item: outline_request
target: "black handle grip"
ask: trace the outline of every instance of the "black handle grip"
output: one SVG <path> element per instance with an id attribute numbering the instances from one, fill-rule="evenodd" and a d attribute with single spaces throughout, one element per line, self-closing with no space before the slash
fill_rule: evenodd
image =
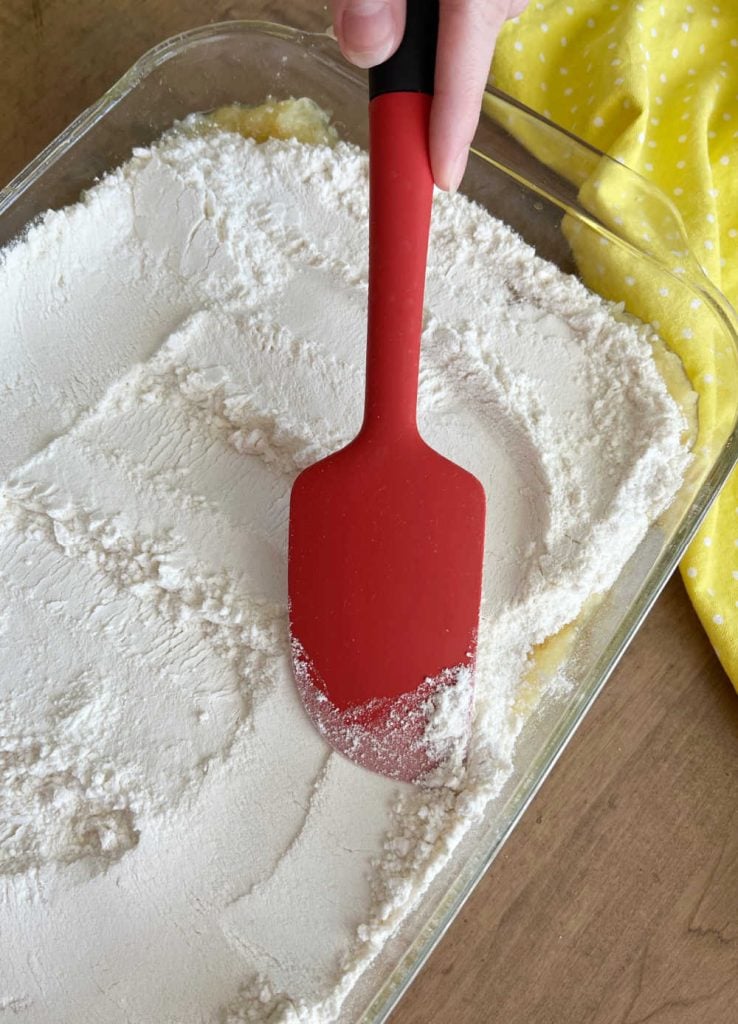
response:
<path id="1" fill-rule="evenodd" d="M 406 26 L 403 38 L 397 51 L 388 60 L 369 70 L 369 91 L 370 99 L 382 94 L 394 92 L 419 92 L 432 95 L 434 79 L 438 28 L 439 0 L 407 0 Z"/>

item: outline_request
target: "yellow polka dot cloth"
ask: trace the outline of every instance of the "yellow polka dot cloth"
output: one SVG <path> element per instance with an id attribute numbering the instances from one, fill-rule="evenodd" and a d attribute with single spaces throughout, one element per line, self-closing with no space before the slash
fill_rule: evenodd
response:
<path id="1" fill-rule="evenodd" d="M 618 166 L 593 155 L 578 164 L 546 149 L 545 141 L 529 132 L 522 121 L 508 127 L 525 144 L 580 188 L 580 196 L 621 234 L 653 252 L 658 235 L 662 257 L 674 275 L 698 272 L 694 258 L 734 306 L 738 306 L 738 0 L 662 0 L 532 0 L 524 14 L 505 26 L 498 42 L 492 72 L 494 85 L 636 171 L 672 200 L 681 215 L 683 226 L 648 184 L 630 204 L 618 181 Z M 637 262 L 593 232 L 583 232 L 573 218 L 565 218 L 564 227 L 583 278 L 606 297 L 626 302 L 629 309 L 654 326 L 680 358 L 699 397 L 699 430 L 695 447 L 698 457 L 713 458 L 732 428 L 738 391 L 738 370 L 734 351 L 697 295 L 670 297 L 670 281 L 643 277 L 661 273 Z M 707 516 L 680 566 L 689 595 L 724 667 L 738 690 L 738 472 L 734 472 Z"/>

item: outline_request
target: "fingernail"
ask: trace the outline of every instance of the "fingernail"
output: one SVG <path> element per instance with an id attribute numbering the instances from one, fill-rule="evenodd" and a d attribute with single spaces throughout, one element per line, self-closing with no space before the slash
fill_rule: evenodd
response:
<path id="1" fill-rule="evenodd" d="M 394 21 L 389 4 L 383 0 L 364 0 L 351 4 L 344 12 L 342 20 L 342 40 L 345 53 L 355 64 L 363 68 L 371 67 L 382 62 L 388 55 L 394 39 Z"/>
<path id="2" fill-rule="evenodd" d="M 453 162 L 448 177 L 448 192 L 453 195 L 457 192 L 462 180 L 466 167 L 468 159 L 468 148 L 465 146 L 459 153 Z"/>

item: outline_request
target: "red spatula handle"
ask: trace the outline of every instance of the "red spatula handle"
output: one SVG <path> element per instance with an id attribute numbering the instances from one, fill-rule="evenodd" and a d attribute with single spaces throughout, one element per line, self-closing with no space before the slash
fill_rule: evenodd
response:
<path id="1" fill-rule="evenodd" d="M 370 250 L 366 394 L 364 434 L 393 443 L 417 435 L 417 391 L 427 252 L 433 186 L 428 147 L 428 128 L 437 40 L 438 0 L 408 0 L 405 36 L 395 56 L 370 72 Z"/>

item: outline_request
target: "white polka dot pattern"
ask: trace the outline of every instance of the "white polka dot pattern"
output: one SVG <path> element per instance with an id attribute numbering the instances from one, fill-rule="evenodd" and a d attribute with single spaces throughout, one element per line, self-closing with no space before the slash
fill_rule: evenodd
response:
<path id="1" fill-rule="evenodd" d="M 540 0 L 502 30 L 493 67 L 495 84 L 541 112 L 545 95 L 545 116 L 630 166 L 654 184 L 677 205 L 694 255 L 715 283 L 738 308 L 738 226 L 736 213 L 738 148 L 738 2 L 725 5 L 683 0 L 627 2 Z M 575 221 L 565 225 L 584 280 L 608 297 L 624 301 L 629 309 L 654 326 L 680 357 L 700 398 L 698 451 L 714 455 L 733 426 L 738 381 L 731 352 L 715 339 L 708 310 L 696 294 L 680 301 L 642 265 L 627 264 L 616 247 L 596 245 Z M 681 567 L 687 589 L 721 659 L 738 689 L 738 473 L 734 473 L 706 518 Z M 652 249 L 661 240 L 667 247 L 672 273 L 684 277 L 689 255 L 679 243 L 680 231 L 658 220 L 653 210 L 636 212 L 615 191 L 606 173 L 602 182 L 585 181 L 581 194 L 620 232 Z M 582 182 L 587 174 L 562 164 L 555 169 Z"/>

